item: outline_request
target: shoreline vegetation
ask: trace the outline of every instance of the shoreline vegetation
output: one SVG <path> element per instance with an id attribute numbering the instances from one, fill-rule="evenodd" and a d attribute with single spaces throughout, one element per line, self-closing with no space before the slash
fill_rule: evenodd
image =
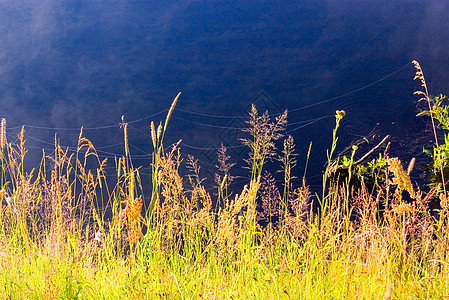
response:
<path id="1" fill-rule="evenodd" d="M 449 177 L 449 107 L 444 96 L 430 97 L 420 64 L 413 60 L 421 88 L 417 93 L 427 108 L 417 115 L 430 117 L 435 140 L 433 149 L 426 149 L 433 160 L 433 176 L 426 185 L 418 186 L 410 181 L 414 160 L 405 168 L 398 157 L 389 157 L 387 137 L 363 160 L 354 160 L 358 145 L 353 145 L 347 156 L 335 157 L 340 122 L 347 113 L 337 110 L 321 193 L 311 195 L 304 175 L 301 186 L 292 186 L 291 180 L 297 157 L 293 137 L 283 135 L 287 120 L 287 111 L 272 120 L 267 112 L 261 115 L 253 105 L 248 121 L 247 138 L 241 141 L 248 147 L 248 184 L 236 195 L 228 188 L 233 181 L 232 167 L 224 145 L 218 152 L 215 194 L 207 192 L 199 173 L 198 161 L 191 156 L 181 160 L 181 141 L 165 149 L 163 142 L 170 118 L 180 95 L 176 96 L 163 123 L 151 123 L 152 163 L 152 182 L 143 183 L 129 153 L 127 125 L 122 116 L 125 156 L 115 158 L 117 184 L 107 185 L 105 167 L 112 162 L 99 159 L 93 144 L 80 132 L 76 154 L 61 148 L 55 136 L 55 151 L 51 156 L 44 153 L 40 166 L 27 173 L 24 169 L 26 150 L 23 126 L 16 146 L 6 141 L 6 120 L 2 118 L 0 132 L 1 164 L 0 185 L 0 296 L 4 299 L 244 299 L 449 299 L 449 203 L 446 184 Z M 272 175 L 264 169 L 265 161 L 275 159 L 281 161 L 284 182 L 278 187 Z M 143 199 L 143 187 L 148 183 L 152 186 L 151 199 Z M 183 163 L 191 173 L 182 178 L 178 171 Z"/>

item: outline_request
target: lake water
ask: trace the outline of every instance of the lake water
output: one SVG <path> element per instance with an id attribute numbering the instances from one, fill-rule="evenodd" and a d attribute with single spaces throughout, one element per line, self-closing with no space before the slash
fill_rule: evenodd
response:
<path id="1" fill-rule="evenodd" d="M 393 134 L 393 141 L 390 153 L 408 158 L 421 155 L 422 145 L 416 140 L 423 136 L 424 120 L 415 118 L 417 97 L 412 94 L 419 86 L 413 79 L 415 71 L 411 62 L 414 58 L 422 64 L 431 94 L 449 93 L 449 2 L 445 0 L 411 1 L 351 1 L 339 0 L 317 1 L 46 1 L 19 3 L 7 0 L 0 2 L 0 115 L 7 119 L 9 141 L 14 142 L 20 125 L 26 124 L 27 144 L 30 149 L 29 167 L 35 165 L 43 147 L 51 154 L 55 131 L 63 145 L 75 147 L 80 126 L 85 126 L 85 136 L 93 141 L 103 158 L 123 154 L 123 134 L 118 124 L 123 114 L 129 123 L 130 146 L 137 165 L 143 165 L 142 173 L 148 175 L 151 149 L 149 122 L 165 120 L 165 112 L 178 92 L 182 92 L 167 133 L 167 145 L 181 139 L 182 154 L 194 154 L 200 161 L 204 177 L 213 177 L 217 149 L 222 142 L 228 146 L 232 161 L 239 162 L 248 155 L 239 141 L 250 104 L 255 102 L 262 112 L 267 108 L 274 116 L 285 109 L 289 111 L 287 132 L 295 138 L 298 163 L 295 174 L 301 178 L 309 142 L 314 142 L 308 172 L 309 183 L 318 185 L 326 158 L 325 150 L 330 147 L 335 110 L 342 109 L 348 113 L 342 123 L 338 151 L 375 128 L 378 135 Z M 247 171 L 234 171 L 244 177 Z M 110 169 L 113 177 L 114 167 L 111 159 Z M 424 135 L 423 143 L 429 142 Z"/>

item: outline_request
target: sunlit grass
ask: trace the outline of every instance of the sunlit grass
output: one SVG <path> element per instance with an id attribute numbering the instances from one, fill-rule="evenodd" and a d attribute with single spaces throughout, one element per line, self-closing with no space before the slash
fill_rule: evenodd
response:
<path id="1" fill-rule="evenodd" d="M 218 155 L 217 196 L 208 193 L 198 173 L 198 162 L 191 156 L 187 162 L 192 173 L 187 180 L 180 175 L 182 141 L 164 150 L 163 141 L 171 115 L 179 98 L 178 93 L 163 124 L 151 125 L 152 145 L 152 183 L 142 182 L 127 148 L 127 124 L 122 117 L 122 128 L 124 133 L 125 155 L 114 162 L 99 159 L 94 146 L 81 132 L 76 153 L 70 154 L 56 142 L 53 155 L 44 155 L 39 167 L 29 172 L 24 171 L 26 151 L 23 128 L 18 137 L 19 145 L 9 144 L 5 136 L 6 120 L 1 122 L 1 145 L 0 268 L 0 297 L 6 299 L 341 299 L 441 299 L 449 296 L 449 243 L 448 230 L 449 204 L 445 191 L 437 185 L 431 189 L 419 188 L 410 181 L 413 164 L 406 170 L 398 158 L 388 156 L 387 151 L 366 166 L 354 166 L 355 147 L 350 158 L 333 157 L 337 146 L 339 122 L 346 114 L 338 110 L 323 182 L 323 194 L 311 196 L 305 180 L 297 187 L 291 185 L 291 170 L 295 165 L 293 137 L 282 135 L 288 118 L 286 112 L 272 121 L 267 114 L 259 115 L 255 107 L 251 110 L 247 140 L 242 141 L 249 146 L 249 155 L 246 161 L 249 165 L 248 184 L 236 195 L 227 190 L 232 181 L 232 166 L 223 146 Z M 279 159 L 282 167 L 283 182 L 281 187 L 264 168 L 266 159 Z M 106 180 L 105 166 L 115 163 L 117 180 L 111 187 Z M 151 199 L 144 201 L 143 184 L 152 184 Z M 335 170 L 348 168 L 348 178 L 335 178 Z M 432 211 L 428 204 L 437 200 L 441 209 Z M 283 150 L 276 150 L 276 141 L 283 142 Z M 373 184 L 368 188 L 364 181 L 369 178 Z M 360 185 L 351 184 L 356 178 Z"/>

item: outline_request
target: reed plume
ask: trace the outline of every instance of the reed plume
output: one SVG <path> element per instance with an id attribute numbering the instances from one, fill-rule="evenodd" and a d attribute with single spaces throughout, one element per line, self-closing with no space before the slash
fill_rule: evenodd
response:
<path id="1" fill-rule="evenodd" d="M 246 221 L 255 218 L 254 213 L 250 211 L 251 206 L 255 198 L 260 187 L 260 177 L 256 180 L 252 180 L 249 187 L 245 185 L 241 194 L 235 196 L 234 200 L 227 200 L 224 208 L 219 210 L 218 216 L 218 220 L 216 232 L 216 243 L 222 248 L 235 247 L 238 226 L 236 216 L 245 209 L 247 209 L 246 216 Z"/>
<path id="2" fill-rule="evenodd" d="M 436 130 L 436 126 L 434 120 L 432 105 L 433 106 L 432 100 L 429 95 L 427 84 L 425 79 L 423 71 L 419 63 L 415 60 L 412 61 L 416 69 L 414 80 L 419 80 L 424 90 L 418 90 L 413 93 L 422 96 L 418 101 L 426 101 L 428 105 L 428 112 L 430 116 L 433 131 L 434 135 L 435 144 L 437 149 L 440 149 L 440 147 Z M 441 158 L 441 153 L 437 152 L 438 157 L 436 161 L 439 161 L 439 166 L 443 187 L 444 192 L 446 195 L 446 185 L 444 173 L 444 169 Z"/>

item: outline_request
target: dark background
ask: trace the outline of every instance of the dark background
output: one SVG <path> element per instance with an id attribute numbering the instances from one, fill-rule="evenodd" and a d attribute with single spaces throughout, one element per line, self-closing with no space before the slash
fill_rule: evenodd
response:
<path id="1" fill-rule="evenodd" d="M 113 156 L 123 154 L 123 135 L 119 125 L 122 114 L 129 123 L 130 147 L 136 165 L 143 165 L 142 174 L 150 175 L 149 158 L 152 149 L 149 133 L 150 120 L 157 122 L 165 120 L 165 112 L 178 92 L 183 91 L 165 137 L 167 145 L 182 139 L 181 147 L 183 155 L 192 154 L 199 158 L 203 174 L 209 180 L 213 177 L 217 147 L 222 143 L 230 148 L 231 161 L 241 162 L 248 152 L 238 141 L 250 103 L 255 102 L 262 112 L 267 107 L 273 115 L 289 109 L 289 132 L 295 139 L 299 162 L 294 174 L 301 178 L 309 142 L 313 142 L 308 175 L 310 184 L 318 186 L 326 157 L 325 150 L 330 147 L 335 110 L 344 109 L 347 113 L 339 133 L 339 150 L 376 127 L 380 137 L 388 133 L 393 135 L 392 154 L 401 156 L 405 161 L 421 152 L 424 144 L 416 142 L 426 133 L 423 118 L 415 118 L 417 97 L 412 94 L 420 85 L 413 81 L 415 70 L 411 62 L 414 58 L 422 64 L 431 94 L 449 93 L 449 2 L 445 0 L 409 1 L 358 0 L 294 1 L 19 1 L 0 0 L 0 116 L 7 119 L 9 141 L 14 143 L 21 124 L 26 126 L 29 168 L 36 166 L 44 148 L 51 154 L 55 131 L 63 146 L 75 147 L 81 125 L 85 127 L 85 136 L 93 141 L 102 157 L 110 157 L 110 176 L 114 176 Z M 236 167 L 234 172 L 243 176 L 241 183 L 246 182 L 247 171 L 241 171 Z M 144 185 L 149 186 L 149 178 L 145 177 Z M 271 168 L 277 168 L 278 163 L 272 163 Z"/>

